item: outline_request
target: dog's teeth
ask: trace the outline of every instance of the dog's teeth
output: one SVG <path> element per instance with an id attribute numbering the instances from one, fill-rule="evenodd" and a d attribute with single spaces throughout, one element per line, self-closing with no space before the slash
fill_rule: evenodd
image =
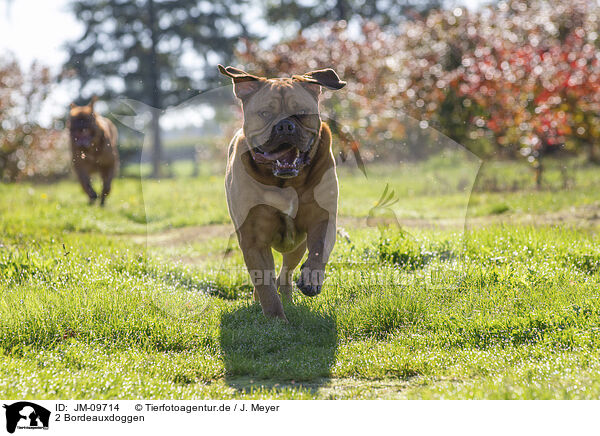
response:
<path id="1" fill-rule="evenodd" d="M 277 159 L 276 162 L 277 165 L 281 165 L 281 163 L 279 159 Z"/>

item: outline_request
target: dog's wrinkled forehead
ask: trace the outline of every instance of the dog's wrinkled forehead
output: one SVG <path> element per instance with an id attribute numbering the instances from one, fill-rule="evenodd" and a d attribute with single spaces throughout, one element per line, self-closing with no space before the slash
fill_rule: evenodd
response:
<path id="1" fill-rule="evenodd" d="M 251 110 L 260 110 L 262 107 L 270 109 L 281 114 L 293 115 L 300 111 L 309 109 L 311 113 L 317 113 L 318 107 L 318 101 L 315 95 L 310 92 L 299 82 L 295 82 L 289 78 L 277 78 L 266 80 L 263 86 L 246 100 L 243 102 L 244 108 Z"/>
<path id="2" fill-rule="evenodd" d="M 70 129 L 73 131 L 78 130 L 89 129 L 93 128 L 95 124 L 92 119 L 88 117 L 84 117 L 78 116 L 79 117 L 75 117 L 71 118 L 70 123 Z"/>
<path id="3" fill-rule="evenodd" d="M 75 130 L 88 129 L 92 127 L 95 123 L 94 114 L 85 106 L 81 107 L 77 107 L 71 108 L 70 113 L 70 126 L 71 130 Z"/>

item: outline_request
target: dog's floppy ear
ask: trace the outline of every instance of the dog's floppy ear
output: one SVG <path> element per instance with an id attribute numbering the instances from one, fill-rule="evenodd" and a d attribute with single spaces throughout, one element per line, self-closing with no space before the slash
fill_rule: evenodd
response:
<path id="1" fill-rule="evenodd" d="M 90 108 L 93 113 L 94 111 L 94 105 L 98 99 L 96 95 L 93 95 L 88 105 Z"/>
<path id="2" fill-rule="evenodd" d="M 306 73 L 301 76 L 293 76 L 294 79 L 303 82 L 310 91 L 317 95 L 320 95 L 321 86 L 334 90 L 338 90 L 342 88 L 346 85 L 346 82 L 341 80 L 335 71 L 330 68 L 313 71 Z"/>
<path id="3" fill-rule="evenodd" d="M 343 88 L 346 84 L 346 82 L 341 80 L 335 71 L 330 68 L 318 70 L 306 73 L 301 76 L 306 82 L 318 84 L 327 88 L 337 90 Z"/>
<path id="4" fill-rule="evenodd" d="M 238 98 L 242 100 L 248 97 L 258 90 L 261 87 L 265 80 L 264 78 L 252 75 L 244 71 L 230 66 L 226 67 L 220 64 L 218 66 L 219 70 L 222 74 L 231 78 L 234 85 L 234 93 Z"/>

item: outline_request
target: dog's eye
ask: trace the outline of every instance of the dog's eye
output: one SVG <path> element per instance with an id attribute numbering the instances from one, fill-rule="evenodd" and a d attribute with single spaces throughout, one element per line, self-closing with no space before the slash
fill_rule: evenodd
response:
<path id="1" fill-rule="evenodd" d="M 271 118 L 271 112 L 269 111 L 263 111 L 259 112 L 259 114 L 262 118 L 266 119 Z"/>
<path id="2" fill-rule="evenodd" d="M 308 110 L 304 109 L 302 109 L 297 111 L 297 115 L 304 115 L 308 114 Z"/>

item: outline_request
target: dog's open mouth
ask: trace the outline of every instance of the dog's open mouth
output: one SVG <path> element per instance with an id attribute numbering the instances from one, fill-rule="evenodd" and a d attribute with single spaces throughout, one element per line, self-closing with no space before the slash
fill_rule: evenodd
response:
<path id="1" fill-rule="evenodd" d="M 89 147 L 92 141 L 92 138 L 87 136 L 76 136 L 72 138 L 76 146 L 83 147 Z"/>
<path id="2" fill-rule="evenodd" d="M 296 147 L 291 144 L 283 143 L 275 150 L 271 152 L 267 152 L 261 149 L 260 147 L 254 148 L 254 157 L 257 162 L 266 164 L 271 163 L 273 174 L 278 177 L 285 178 L 289 178 L 297 176 L 302 168 L 308 161 L 308 152 L 302 152 Z"/>

